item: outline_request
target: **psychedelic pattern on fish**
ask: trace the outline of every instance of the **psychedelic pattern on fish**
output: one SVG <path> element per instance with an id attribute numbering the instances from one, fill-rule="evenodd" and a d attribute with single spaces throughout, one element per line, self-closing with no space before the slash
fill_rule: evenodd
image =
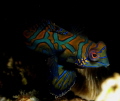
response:
<path id="1" fill-rule="evenodd" d="M 83 36 L 72 33 L 60 27 L 49 21 L 47 21 L 39 25 L 35 25 L 35 26 L 24 31 L 23 34 L 26 40 L 25 43 L 28 48 L 37 52 L 39 52 L 47 55 L 50 57 L 49 60 L 48 64 L 50 68 L 51 86 L 51 93 L 57 96 L 61 96 L 65 94 L 71 87 L 75 82 L 76 76 L 76 74 L 74 70 L 69 70 L 69 67 L 61 63 L 71 64 L 75 64 L 73 66 L 75 65 L 75 67 L 72 67 L 73 69 L 78 68 L 91 68 L 106 67 L 110 64 L 109 63 L 106 52 L 106 45 L 102 42 L 101 41 L 97 43 L 94 42 Z"/>

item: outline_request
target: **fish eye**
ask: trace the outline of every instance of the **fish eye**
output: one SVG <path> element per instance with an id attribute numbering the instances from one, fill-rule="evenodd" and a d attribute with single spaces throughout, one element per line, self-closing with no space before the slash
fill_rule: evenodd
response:
<path id="1" fill-rule="evenodd" d="M 97 56 L 96 52 L 95 54 L 94 52 L 92 55 L 93 58 L 96 58 Z"/>
<path id="2" fill-rule="evenodd" d="M 89 53 L 89 59 L 92 61 L 98 61 L 99 57 L 99 56 L 95 50 L 91 50 Z"/>

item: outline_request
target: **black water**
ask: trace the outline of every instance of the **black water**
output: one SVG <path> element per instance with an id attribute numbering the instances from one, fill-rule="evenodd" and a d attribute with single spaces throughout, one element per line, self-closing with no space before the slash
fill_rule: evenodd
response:
<path id="1" fill-rule="evenodd" d="M 90 39 L 96 42 L 100 41 L 104 41 L 107 46 L 107 52 L 110 63 L 109 70 L 110 68 L 110 74 L 112 74 L 116 72 L 120 73 L 119 59 L 120 57 L 119 49 L 120 45 L 119 32 L 119 16 L 117 3 L 105 3 L 100 2 L 98 3 L 94 3 L 88 2 L 90 3 L 74 2 L 68 2 L 66 3 L 61 1 L 55 2 L 41 1 L 27 2 L 29 3 L 19 2 L 6 2 L 8 1 L 2 3 L 1 15 L 0 23 L 1 27 L 0 38 L 0 45 L 1 55 L 3 51 L 4 52 L 5 52 L 9 55 L 13 55 L 17 59 L 21 58 L 21 55 L 25 54 L 24 48 L 22 43 L 21 34 L 23 30 L 26 26 L 30 24 L 35 23 L 41 19 L 42 18 L 49 19 L 51 20 L 61 27 L 69 30 L 74 26 L 79 26 L 80 28 L 86 36 Z"/>

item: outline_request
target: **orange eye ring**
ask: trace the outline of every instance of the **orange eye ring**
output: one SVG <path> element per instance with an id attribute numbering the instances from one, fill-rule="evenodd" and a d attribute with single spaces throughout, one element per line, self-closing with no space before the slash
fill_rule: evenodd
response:
<path id="1" fill-rule="evenodd" d="M 95 53 L 92 53 L 92 58 L 97 58 L 98 57 L 97 53 L 93 52 Z"/>
<path id="2" fill-rule="evenodd" d="M 92 61 L 98 61 L 99 57 L 99 56 L 96 50 L 90 50 L 89 53 L 89 59 Z"/>

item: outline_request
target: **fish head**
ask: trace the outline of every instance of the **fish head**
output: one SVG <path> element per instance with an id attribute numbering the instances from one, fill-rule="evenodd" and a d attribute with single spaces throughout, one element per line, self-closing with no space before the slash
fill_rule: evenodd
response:
<path id="1" fill-rule="evenodd" d="M 108 67 L 109 66 L 109 62 L 108 57 L 106 51 L 106 44 L 105 46 L 104 42 L 101 41 L 97 43 L 94 47 L 90 47 L 86 53 L 87 54 L 83 54 L 81 59 L 77 59 L 75 63 L 76 64 L 80 67 L 86 68 L 90 68 L 90 67 L 94 68 L 101 67 Z"/>

